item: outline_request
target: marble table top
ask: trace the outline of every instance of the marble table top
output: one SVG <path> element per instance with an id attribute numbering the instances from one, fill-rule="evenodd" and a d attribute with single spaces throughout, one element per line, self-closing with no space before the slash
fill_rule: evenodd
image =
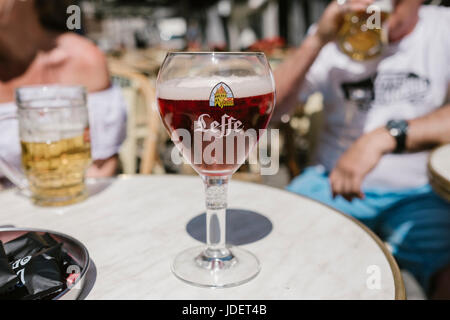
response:
<path id="1" fill-rule="evenodd" d="M 229 210 L 227 216 L 227 238 L 230 243 L 239 245 L 254 253 L 261 261 L 261 272 L 256 278 L 241 286 L 224 289 L 209 289 L 192 286 L 179 280 L 171 273 L 170 266 L 175 255 L 186 248 L 198 245 L 205 237 L 204 201 L 202 180 L 198 177 L 167 176 L 121 176 L 116 179 L 91 181 L 89 185 L 91 196 L 85 202 L 62 208 L 42 208 L 33 206 L 29 201 L 14 190 L 0 192 L 0 225 L 13 225 L 17 227 L 42 228 L 65 233 L 80 240 L 88 249 L 93 263 L 87 291 L 84 295 L 87 299 L 400 299 L 405 298 L 403 282 L 397 265 L 385 246 L 375 235 L 355 220 L 316 202 L 285 191 L 255 184 L 231 181 L 229 188 Z"/>

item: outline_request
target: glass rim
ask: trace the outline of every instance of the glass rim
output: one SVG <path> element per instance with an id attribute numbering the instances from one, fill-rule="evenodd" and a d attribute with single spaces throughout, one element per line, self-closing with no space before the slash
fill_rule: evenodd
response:
<path id="1" fill-rule="evenodd" d="M 247 56 L 266 56 L 264 52 L 251 52 L 229 51 L 224 52 L 220 51 L 168 51 L 166 56 L 185 55 L 216 55 L 221 56 L 219 55 L 228 56 L 226 55 L 233 56 L 240 56 L 238 55 Z"/>
<path id="2" fill-rule="evenodd" d="M 15 89 L 16 93 L 21 91 L 36 90 L 58 89 L 75 90 L 79 90 L 86 91 L 86 88 L 82 85 L 73 85 L 53 84 L 46 84 L 42 85 L 36 84 L 38 85 L 27 85 L 21 86 Z"/>
<path id="3" fill-rule="evenodd" d="M 15 100 L 16 104 L 19 109 L 40 109 L 38 110 L 73 108 L 79 108 L 86 107 L 87 103 L 87 91 L 85 87 L 81 85 L 70 85 L 50 84 L 48 85 L 28 85 L 19 87 L 15 89 Z M 28 104 L 34 101 L 39 101 L 52 100 L 54 99 L 65 100 L 69 100 L 73 101 L 73 105 L 69 106 L 49 107 L 45 106 L 41 107 L 37 106 L 29 106 Z M 72 94 L 79 94 L 79 96 L 69 96 Z M 45 96 L 46 90 L 50 92 Z M 56 94 L 54 95 L 50 95 L 51 92 Z"/>

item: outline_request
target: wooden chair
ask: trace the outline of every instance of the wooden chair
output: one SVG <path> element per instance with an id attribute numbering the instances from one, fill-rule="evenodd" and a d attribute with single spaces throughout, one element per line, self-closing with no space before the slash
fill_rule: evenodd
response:
<path id="1" fill-rule="evenodd" d="M 109 60 L 109 66 L 112 76 L 112 81 L 121 87 L 125 98 L 127 102 L 128 111 L 127 126 L 127 137 L 123 144 L 119 154 L 123 169 L 124 174 L 134 174 L 138 172 L 143 174 L 151 174 L 158 159 L 157 148 L 157 139 L 159 130 L 160 122 L 159 116 L 156 107 L 156 94 L 154 84 L 149 78 L 122 64 L 119 61 Z M 141 157 L 141 163 L 138 171 L 138 158 Z M 141 153 L 139 151 L 140 145 L 143 145 Z"/>

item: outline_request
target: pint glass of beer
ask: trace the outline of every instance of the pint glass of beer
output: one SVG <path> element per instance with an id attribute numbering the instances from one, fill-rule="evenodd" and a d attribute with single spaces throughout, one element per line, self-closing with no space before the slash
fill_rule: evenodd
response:
<path id="1" fill-rule="evenodd" d="M 204 287 L 221 288 L 239 285 L 252 279 L 259 273 L 260 267 L 258 260 L 252 253 L 237 247 L 232 247 L 226 244 L 225 218 L 227 203 L 227 186 L 232 174 L 238 170 L 267 127 L 274 109 L 275 91 L 273 76 L 264 53 L 239 53 L 203 52 L 196 53 L 186 52 L 168 54 L 160 70 L 157 81 L 157 95 L 160 114 L 163 122 L 172 140 L 188 163 L 196 170 L 204 182 L 206 199 L 206 245 L 188 249 L 180 253 L 173 262 L 172 271 L 179 278 L 188 283 Z"/>
<path id="2" fill-rule="evenodd" d="M 392 0 L 376 0 L 364 11 L 346 13 L 343 23 L 338 34 L 338 44 L 341 50 L 353 59 L 359 61 L 365 61 L 380 55 L 384 47 L 388 42 L 388 37 L 386 23 L 393 9 Z"/>
<path id="3" fill-rule="evenodd" d="M 86 170 L 91 160 L 89 126 L 86 93 L 84 87 L 54 86 L 32 86 L 16 89 L 16 102 L 18 109 L 19 134 L 22 152 L 22 166 L 28 182 L 28 187 L 31 192 L 31 198 L 35 204 L 43 206 L 57 206 L 75 203 L 85 198 L 87 194 L 84 180 Z"/>

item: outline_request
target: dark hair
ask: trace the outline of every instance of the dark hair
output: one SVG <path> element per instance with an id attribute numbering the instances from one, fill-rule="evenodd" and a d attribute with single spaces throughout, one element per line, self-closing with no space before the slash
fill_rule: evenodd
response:
<path id="1" fill-rule="evenodd" d="M 39 19 L 42 25 L 47 29 L 54 31 L 64 32 L 68 30 L 67 29 L 66 22 L 68 17 L 67 10 L 69 6 L 78 4 L 78 0 L 35 0 L 35 6 L 38 13 Z"/>

